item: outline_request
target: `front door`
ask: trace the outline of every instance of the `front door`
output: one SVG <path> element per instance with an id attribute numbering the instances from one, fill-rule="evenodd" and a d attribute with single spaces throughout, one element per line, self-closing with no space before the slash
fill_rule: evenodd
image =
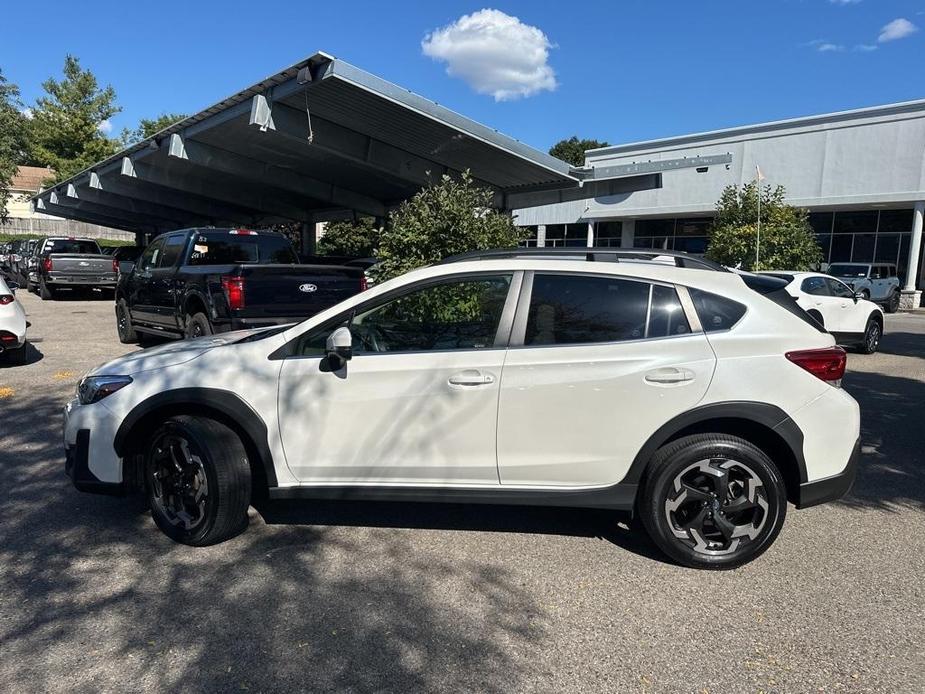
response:
<path id="1" fill-rule="evenodd" d="M 465 276 L 418 286 L 366 306 L 303 335 L 294 346 L 295 356 L 286 359 L 281 369 L 278 401 L 279 424 L 287 461 L 293 474 L 304 483 L 346 484 L 387 483 L 414 485 L 499 485 L 496 454 L 498 392 L 510 326 L 502 317 L 511 315 L 516 273 Z M 333 371 L 323 356 L 326 337 L 339 325 L 348 325 L 353 338 L 353 356 L 341 370 Z"/>
<path id="2" fill-rule="evenodd" d="M 567 487 L 602 486 L 620 482 L 645 441 L 668 420 L 696 406 L 706 393 L 715 365 L 715 356 L 702 331 L 693 332 L 674 287 L 618 277 L 538 273 L 533 277 L 527 314 L 519 307 L 501 383 L 498 442 L 499 469 L 502 485 Z"/>
<path id="3" fill-rule="evenodd" d="M 158 239 L 148 246 L 140 258 L 132 273 L 129 286 L 129 301 L 132 318 L 137 322 L 148 324 L 157 323 L 154 295 L 154 275 L 164 247 L 164 239 Z"/>

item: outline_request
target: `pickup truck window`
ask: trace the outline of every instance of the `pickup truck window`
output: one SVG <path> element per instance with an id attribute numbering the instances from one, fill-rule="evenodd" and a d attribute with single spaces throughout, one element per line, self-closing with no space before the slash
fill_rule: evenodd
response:
<path id="1" fill-rule="evenodd" d="M 157 264 L 159 268 L 166 268 L 175 266 L 183 251 L 186 239 L 186 235 L 176 235 L 167 237 L 161 254 Z"/>
<path id="2" fill-rule="evenodd" d="M 274 235 L 239 235 L 226 232 L 205 232 L 195 237 L 189 259 L 188 265 L 216 265 L 246 263 L 251 264 L 298 264 L 298 259 L 286 237 Z"/>
<path id="3" fill-rule="evenodd" d="M 86 254 L 101 254 L 100 249 L 96 242 L 87 240 L 61 239 L 50 239 L 45 242 L 44 252 L 51 253 Z"/>
<path id="4" fill-rule="evenodd" d="M 158 260 L 160 257 L 163 249 L 164 243 L 163 239 L 158 239 L 151 244 L 144 252 L 141 257 L 138 264 L 140 270 L 148 270 L 156 267 Z"/>

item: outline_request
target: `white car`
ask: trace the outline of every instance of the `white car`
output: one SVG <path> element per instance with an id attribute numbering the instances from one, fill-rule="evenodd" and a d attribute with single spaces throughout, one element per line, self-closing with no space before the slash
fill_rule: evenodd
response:
<path id="1" fill-rule="evenodd" d="M 27 326 L 25 310 L 16 298 L 15 291 L 19 287 L 14 283 L 9 284 L 0 276 L 0 358 L 16 364 L 24 364 L 27 356 L 27 345 L 26 332 Z"/>
<path id="2" fill-rule="evenodd" d="M 797 304 L 834 336 L 838 344 L 855 348 L 862 353 L 871 354 L 877 351 L 884 332 L 884 317 L 882 307 L 864 298 L 839 279 L 824 274 L 811 272 L 769 272 L 763 273 L 787 281 L 787 291 L 796 299 Z"/>
<path id="3" fill-rule="evenodd" d="M 416 270 L 377 285 L 297 325 L 230 333 L 167 344 L 120 357 L 86 374 L 65 410 L 66 469 L 79 490 L 106 493 L 145 490 L 156 526 L 178 542 L 202 546 L 225 540 L 246 527 L 248 506 L 254 497 L 417 500 L 583 507 L 637 512 L 656 543 L 675 560 L 693 567 L 732 568 L 757 557 L 774 541 L 784 521 L 788 499 L 800 508 L 840 498 L 852 485 L 859 454 L 859 407 L 840 386 L 846 353 L 794 304 L 778 279 L 696 268 L 699 261 L 679 257 L 679 267 L 657 262 L 607 262 L 539 251 L 489 252 Z"/>

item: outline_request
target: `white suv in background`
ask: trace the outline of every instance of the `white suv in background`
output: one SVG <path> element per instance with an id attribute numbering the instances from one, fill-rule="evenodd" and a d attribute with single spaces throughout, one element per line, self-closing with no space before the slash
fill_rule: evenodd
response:
<path id="1" fill-rule="evenodd" d="M 787 281 L 787 290 L 796 300 L 798 305 L 834 336 L 838 344 L 855 348 L 862 353 L 871 354 L 877 351 L 884 331 L 883 310 L 876 304 L 863 298 L 842 281 L 824 274 L 811 272 L 769 272 L 761 273 Z"/>
<path id="2" fill-rule="evenodd" d="M 793 302 L 779 279 L 736 274 L 677 253 L 673 264 L 645 261 L 646 253 L 597 250 L 559 253 L 539 249 L 474 253 L 388 280 L 297 325 L 197 338 L 133 353 L 88 372 L 65 411 L 66 468 L 79 490 L 108 493 L 145 490 L 157 527 L 179 542 L 201 546 L 226 540 L 244 528 L 252 497 L 417 500 L 583 507 L 636 512 L 658 546 L 679 563 L 702 568 L 734 568 L 769 548 L 784 523 L 788 499 L 800 508 L 840 498 L 851 486 L 859 454 L 859 410 L 856 402 L 840 388 L 846 353 Z"/>

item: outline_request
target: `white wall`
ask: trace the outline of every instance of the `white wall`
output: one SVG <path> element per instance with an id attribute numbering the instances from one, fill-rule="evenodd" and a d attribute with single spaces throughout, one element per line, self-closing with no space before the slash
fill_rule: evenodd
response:
<path id="1" fill-rule="evenodd" d="M 624 218 L 702 214 L 711 212 L 725 185 L 741 185 L 755 178 L 755 164 L 759 164 L 768 184 L 785 186 L 790 203 L 807 207 L 868 207 L 873 204 L 911 203 L 925 199 L 925 100 L 866 109 L 606 148 L 589 152 L 585 163 L 594 166 L 731 153 L 734 161 L 728 166 L 714 166 L 701 175 L 691 168 L 664 173 L 662 189 L 520 210 L 515 212 L 518 225 L 573 223 L 583 219 Z"/>

